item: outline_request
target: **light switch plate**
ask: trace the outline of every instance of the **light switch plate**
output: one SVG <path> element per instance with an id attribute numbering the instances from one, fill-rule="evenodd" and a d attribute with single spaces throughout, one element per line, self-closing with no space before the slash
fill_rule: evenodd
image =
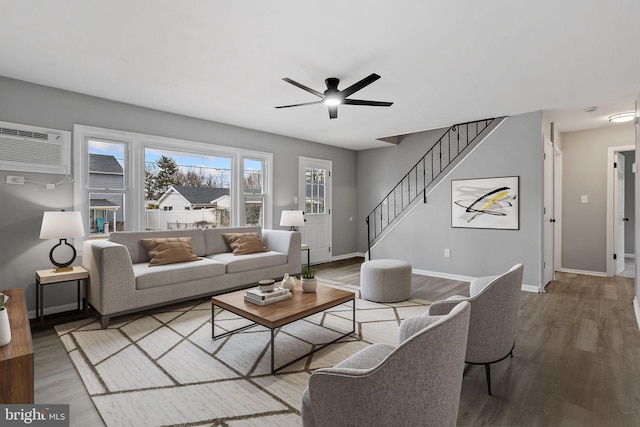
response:
<path id="1" fill-rule="evenodd" d="M 586 195 L 581 195 L 581 203 L 585 204 L 588 203 L 588 196 Z"/>

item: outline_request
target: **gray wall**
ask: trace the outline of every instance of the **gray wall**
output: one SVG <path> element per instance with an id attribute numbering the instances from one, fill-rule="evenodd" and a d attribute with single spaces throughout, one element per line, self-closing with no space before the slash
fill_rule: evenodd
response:
<path id="1" fill-rule="evenodd" d="M 274 153 L 274 228 L 278 223 L 281 210 L 294 208 L 293 199 L 298 193 L 298 155 L 331 160 L 333 164 L 332 252 L 334 256 L 354 253 L 356 249 L 356 228 L 349 217 L 357 218 L 356 190 L 357 179 L 356 152 L 311 142 L 163 112 L 0 77 L 0 121 L 12 122 L 71 131 L 74 124 L 80 124 L 211 143 Z M 31 184 L 21 186 L 4 184 L 6 175 L 19 175 L 35 181 L 56 182 L 61 176 L 30 173 L 0 171 L 0 197 L 2 204 L 0 211 L 0 239 L 3 244 L 0 248 L 0 289 L 19 287 L 25 288 L 29 310 L 35 309 L 35 270 L 52 267 L 47 257 L 53 242 L 38 239 L 43 210 L 72 209 L 72 184 L 62 185 L 53 190 Z M 75 303 L 75 286 L 63 285 L 50 285 L 46 294 L 46 308 Z"/>
<path id="2" fill-rule="evenodd" d="M 635 151 L 623 152 L 625 159 L 625 217 L 629 218 L 629 220 L 625 226 L 625 254 L 635 254 L 635 226 L 636 222 L 635 213 L 635 177 L 633 171 L 633 163 L 635 163 Z"/>
<path id="3" fill-rule="evenodd" d="M 562 268 L 606 273 L 606 237 L 607 161 L 608 147 L 634 145 L 634 128 L 632 122 L 600 128 L 566 133 L 562 134 L 563 167 L 562 234 Z M 581 195 L 588 195 L 588 204 L 581 203 Z"/>
<path id="4" fill-rule="evenodd" d="M 420 204 L 392 233 L 373 249 L 373 258 L 398 258 L 408 260 L 415 269 L 470 276 L 481 276 L 503 272 L 517 262 L 525 264 L 524 284 L 539 286 L 540 281 L 542 217 L 542 124 L 540 111 L 508 118 L 484 141 L 429 195 L 427 204 Z M 451 179 L 494 177 L 501 176 L 520 176 L 520 230 L 488 230 L 451 228 Z M 365 217 L 406 172 L 407 159 L 413 159 L 409 164 L 415 163 L 445 130 L 419 133 L 403 140 L 399 146 L 358 152 L 358 203 L 361 217 Z M 366 224 L 359 227 L 359 250 L 366 251 Z M 443 258 L 444 248 L 451 249 L 451 258 Z"/>

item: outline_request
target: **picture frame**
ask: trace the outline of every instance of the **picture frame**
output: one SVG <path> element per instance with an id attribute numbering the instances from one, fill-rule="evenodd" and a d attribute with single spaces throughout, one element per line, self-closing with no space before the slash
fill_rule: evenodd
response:
<path id="1" fill-rule="evenodd" d="M 451 223 L 453 228 L 468 228 L 519 230 L 519 176 L 510 176 L 506 177 L 499 177 L 451 180 Z"/>

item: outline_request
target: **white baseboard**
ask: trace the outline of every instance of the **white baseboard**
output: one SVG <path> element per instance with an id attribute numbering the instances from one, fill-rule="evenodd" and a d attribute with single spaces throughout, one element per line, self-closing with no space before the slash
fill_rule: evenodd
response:
<path id="1" fill-rule="evenodd" d="M 44 307 L 44 315 L 56 314 L 59 313 L 77 310 L 77 303 L 67 304 L 58 306 L 50 307 Z M 29 319 L 36 319 L 39 315 L 39 313 L 36 313 L 36 310 L 29 310 L 28 315 Z"/>
<path id="2" fill-rule="evenodd" d="M 640 328 L 640 304 L 638 300 L 638 296 L 634 297 L 633 304 L 637 322 L 638 324 L 639 330 Z"/>
<path id="3" fill-rule="evenodd" d="M 523 284 L 522 285 L 521 289 L 524 291 L 529 292 L 538 293 L 540 292 L 540 288 L 538 286 Z"/>
<path id="4" fill-rule="evenodd" d="M 331 257 L 331 261 L 341 260 L 346 259 L 357 257 L 365 257 L 365 254 L 360 252 L 355 252 L 353 253 L 340 255 Z"/>
<path id="5" fill-rule="evenodd" d="M 477 277 L 466 276 L 447 273 L 438 272 L 416 269 L 412 269 L 413 274 L 435 277 L 443 278 L 451 280 L 456 280 L 466 282 L 470 282 Z M 522 284 L 521 290 L 529 292 L 539 293 L 539 287 L 532 285 Z"/>
<path id="6" fill-rule="evenodd" d="M 429 276 L 461 281 L 468 282 L 472 281 L 475 277 L 459 275 L 447 273 L 438 272 L 416 269 L 412 269 L 413 274 Z"/>
<path id="7" fill-rule="evenodd" d="M 564 273 L 580 274 L 584 275 L 588 275 L 600 277 L 608 277 L 606 273 L 604 272 L 598 272 L 573 269 L 561 268 L 556 271 L 558 271 Z"/>

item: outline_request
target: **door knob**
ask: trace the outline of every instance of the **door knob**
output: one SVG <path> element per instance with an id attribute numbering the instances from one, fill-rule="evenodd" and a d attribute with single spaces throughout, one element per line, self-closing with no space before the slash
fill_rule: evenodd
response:
<path id="1" fill-rule="evenodd" d="M 623 221 L 629 221 L 629 219 L 630 218 L 627 217 L 623 218 Z"/>
<path id="2" fill-rule="evenodd" d="M 552 218 L 549 220 L 551 223 L 555 223 L 556 221 L 556 220 Z"/>

